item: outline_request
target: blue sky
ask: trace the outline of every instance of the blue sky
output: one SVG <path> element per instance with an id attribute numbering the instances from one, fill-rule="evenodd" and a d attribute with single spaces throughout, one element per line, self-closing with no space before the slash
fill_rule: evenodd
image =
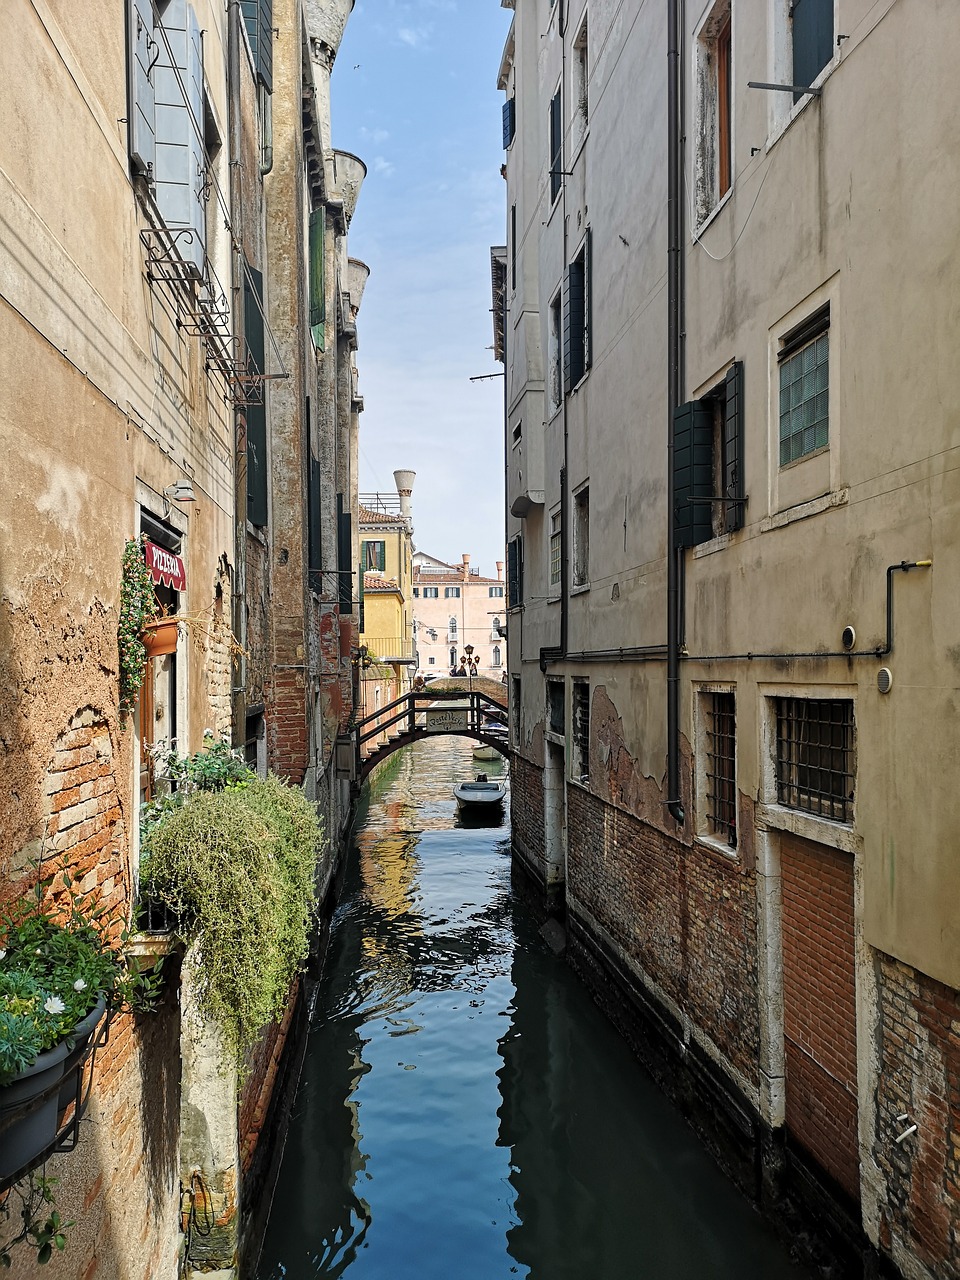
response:
<path id="1" fill-rule="evenodd" d="M 360 309 L 358 365 L 365 410 L 360 419 L 360 491 L 394 491 L 393 469 L 408 466 L 417 472 L 413 500 L 416 547 L 448 561 L 469 552 L 483 573 L 493 574 L 495 561 L 503 558 L 503 378 L 471 383 L 470 377 L 502 370 L 493 359 L 489 248 L 505 239 L 505 187 L 501 175 L 501 94 L 495 84 L 511 15 L 495 0 L 357 0 L 338 54 L 332 81 L 332 145 L 360 156 L 368 169 L 349 234 L 349 252 L 372 269 Z"/>

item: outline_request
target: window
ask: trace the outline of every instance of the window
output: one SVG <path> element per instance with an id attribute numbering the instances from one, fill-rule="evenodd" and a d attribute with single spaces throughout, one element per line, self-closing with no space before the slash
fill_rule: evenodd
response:
<path id="1" fill-rule="evenodd" d="M 458 624 L 456 616 L 450 616 L 448 620 L 448 638 L 450 642 L 456 643 L 458 634 Z"/>
<path id="2" fill-rule="evenodd" d="M 562 397 L 561 368 L 561 296 L 559 292 L 549 305 L 548 324 L 548 410 L 551 415 L 559 409 Z"/>
<path id="3" fill-rule="evenodd" d="M 502 139 L 503 149 L 507 150 L 513 142 L 516 130 L 516 100 L 515 95 L 504 102 L 502 110 Z"/>
<path id="4" fill-rule="evenodd" d="M 436 660 L 435 656 L 428 656 L 428 665 L 435 665 Z"/>
<path id="5" fill-rule="evenodd" d="M 578 254 L 568 267 L 564 282 L 565 302 L 565 324 L 563 338 L 563 357 L 564 391 L 568 394 L 583 378 L 591 363 L 590 338 L 590 232 L 589 227 Z"/>
<path id="6" fill-rule="evenodd" d="M 245 407 L 247 445 L 247 518 L 253 526 L 264 527 L 268 522 L 268 469 L 266 411 L 262 396 L 253 398 Z M 243 258 L 243 316 L 246 375 L 252 379 L 265 372 L 265 331 L 263 311 L 263 275 Z"/>
<path id="7" fill-rule="evenodd" d="M 498 668 L 502 665 L 501 650 L 500 645 L 494 645 L 492 651 L 492 657 L 491 664 L 493 667 Z"/>
<path id="8" fill-rule="evenodd" d="M 240 6 L 253 57 L 255 70 L 268 92 L 272 92 L 272 49 L 273 33 L 272 0 L 240 0 Z"/>
<path id="9" fill-rule="evenodd" d="M 459 598 L 461 594 L 461 588 L 455 586 L 453 587 L 449 586 L 444 589 L 444 594 L 445 598 Z"/>
<path id="10" fill-rule="evenodd" d="M 732 119 L 732 87 L 731 69 L 732 45 L 731 0 L 718 0 L 700 30 L 696 46 L 697 64 L 697 92 L 696 213 L 697 221 L 701 222 L 708 216 L 731 187 L 733 178 Z"/>
<path id="11" fill-rule="evenodd" d="M 507 548 L 508 556 L 508 608 L 516 608 L 523 602 L 523 540 L 522 535 L 518 535 L 509 541 Z"/>
<path id="12" fill-rule="evenodd" d="M 436 587 L 423 587 L 423 598 L 429 598 L 434 599 L 439 597 L 439 589 Z"/>
<path id="13" fill-rule="evenodd" d="M 500 635 L 501 621 L 498 616 L 494 615 L 491 624 L 491 630 L 496 635 Z"/>
<path id="14" fill-rule="evenodd" d="M 419 598 L 420 594 L 420 590 L 419 587 L 415 587 L 411 590 L 414 598 Z"/>
<path id="15" fill-rule="evenodd" d="M 590 693 L 589 682 L 585 680 L 574 680 L 572 689 L 573 771 L 573 778 L 586 786 L 589 782 L 589 727 Z"/>
<path id="16" fill-rule="evenodd" d="M 735 361 L 720 384 L 700 399 L 678 406 L 674 416 L 674 540 L 676 547 L 694 546 L 724 532 L 730 532 L 743 527 L 746 501 L 743 482 L 743 362 Z"/>
<path id="17" fill-rule="evenodd" d="M 780 463 L 781 467 L 828 446 L 829 411 L 829 304 L 786 336 L 778 353 L 779 377 L 779 421 Z"/>
<path id="18" fill-rule="evenodd" d="M 309 258 L 309 320 L 312 339 L 318 350 L 324 350 L 325 334 L 325 296 L 324 273 L 325 251 L 325 208 L 321 207 L 310 213 L 308 242 Z"/>
<path id="19" fill-rule="evenodd" d="M 522 420 L 517 422 L 513 429 L 512 436 L 514 446 L 519 445 L 522 440 Z"/>
<path id="20" fill-rule="evenodd" d="M 574 40 L 572 145 L 576 148 L 585 135 L 589 114 L 588 91 L 588 37 L 587 18 L 585 14 L 581 27 Z"/>
<path id="21" fill-rule="evenodd" d="M 512 677 L 511 682 L 510 723 L 512 740 L 517 743 L 520 733 L 520 723 L 522 702 L 521 681 L 519 677 Z"/>
<path id="22" fill-rule="evenodd" d="M 786 697 L 776 699 L 776 775 L 777 801 L 784 806 L 850 824 L 853 819 L 855 764 L 855 729 L 853 701 L 848 699 L 814 699 Z"/>
<path id="23" fill-rule="evenodd" d="M 587 585 L 589 581 L 589 486 L 583 486 L 574 496 L 573 553 L 573 585 L 577 587 Z"/>
<path id="24" fill-rule="evenodd" d="M 510 228 L 509 233 L 511 289 L 516 291 L 517 275 L 517 215 L 516 204 L 512 204 L 510 212 Z"/>
<path id="25" fill-rule="evenodd" d="M 565 685 L 562 679 L 547 680 L 546 686 L 547 700 L 547 726 L 550 731 L 556 734 L 563 735 L 565 730 Z"/>
<path id="26" fill-rule="evenodd" d="M 703 716 L 703 747 L 704 821 L 706 834 L 722 841 L 732 849 L 737 846 L 737 805 L 735 760 L 736 754 L 736 731 L 735 694 L 729 691 L 701 693 Z"/>
<path id="27" fill-rule="evenodd" d="M 177 238 L 178 251 L 196 278 L 203 277 L 205 252 L 207 161 L 202 133 L 204 84 L 201 32 L 194 10 L 189 4 L 169 5 L 163 20 L 156 28 L 156 64 L 154 68 L 156 157 L 154 173 L 157 205 L 168 229 L 187 232 Z"/>
<path id="28" fill-rule="evenodd" d="M 504 595 L 504 590 L 503 586 L 493 586 L 488 589 L 488 594 L 489 598 L 502 598 Z"/>
<path id="29" fill-rule="evenodd" d="M 376 540 L 374 541 L 362 541 L 361 546 L 361 567 L 364 572 L 377 571 L 383 572 L 385 568 L 385 541 Z"/>
<path id="30" fill-rule="evenodd" d="M 792 84 L 801 86 L 811 86 L 821 72 L 834 57 L 834 0 L 792 0 L 791 13 L 793 59 L 793 71 Z M 794 101 L 798 101 L 802 94 L 795 94 Z"/>
<path id="31" fill-rule="evenodd" d="M 457 667 L 457 651 L 456 647 L 451 647 L 449 651 L 450 667 L 451 671 L 455 671 Z"/>
<path id="32" fill-rule="evenodd" d="M 551 203 L 557 199 L 561 186 L 563 158 L 562 153 L 562 106 L 561 91 L 559 87 L 550 102 L 549 115 L 549 150 L 550 172 L 550 195 Z"/>
<path id="33" fill-rule="evenodd" d="M 550 557 L 550 582 L 551 586 L 559 585 L 561 580 L 562 544 L 561 514 L 558 510 L 551 517 L 551 525 L 549 549 Z"/>

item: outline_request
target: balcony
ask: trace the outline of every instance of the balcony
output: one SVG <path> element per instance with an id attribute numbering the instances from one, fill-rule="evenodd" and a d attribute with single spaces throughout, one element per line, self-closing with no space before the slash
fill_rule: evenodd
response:
<path id="1" fill-rule="evenodd" d="M 415 661 L 413 642 L 412 638 L 387 637 L 372 636 L 364 634 L 362 641 L 368 652 L 368 657 L 390 664 L 414 665 Z"/>

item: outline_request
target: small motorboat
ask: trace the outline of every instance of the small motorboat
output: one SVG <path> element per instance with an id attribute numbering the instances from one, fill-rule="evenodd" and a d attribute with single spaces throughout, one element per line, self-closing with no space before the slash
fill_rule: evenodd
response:
<path id="1" fill-rule="evenodd" d="M 505 796 L 506 788 L 502 781 L 489 781 L 486 774 L 480 773 L 476 780 L 458 784 L 454 788 L 454 794 L 460 809 L 477 812 L 494 810 L 502 804 Z"/>

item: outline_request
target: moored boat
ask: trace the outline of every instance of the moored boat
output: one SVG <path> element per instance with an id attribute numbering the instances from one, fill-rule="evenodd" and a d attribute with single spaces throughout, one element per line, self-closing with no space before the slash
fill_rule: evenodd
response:
<path id="1" fill-rule="evenodd" d="M 479 774 L 476 780 L 458 784 L 454 788 L 454 795 L 460 808 L 466 810 L 491 810 L 501 805 L 505 796 L 506 787 L 502 781 L 488 781 L 486 774 Z"/>

